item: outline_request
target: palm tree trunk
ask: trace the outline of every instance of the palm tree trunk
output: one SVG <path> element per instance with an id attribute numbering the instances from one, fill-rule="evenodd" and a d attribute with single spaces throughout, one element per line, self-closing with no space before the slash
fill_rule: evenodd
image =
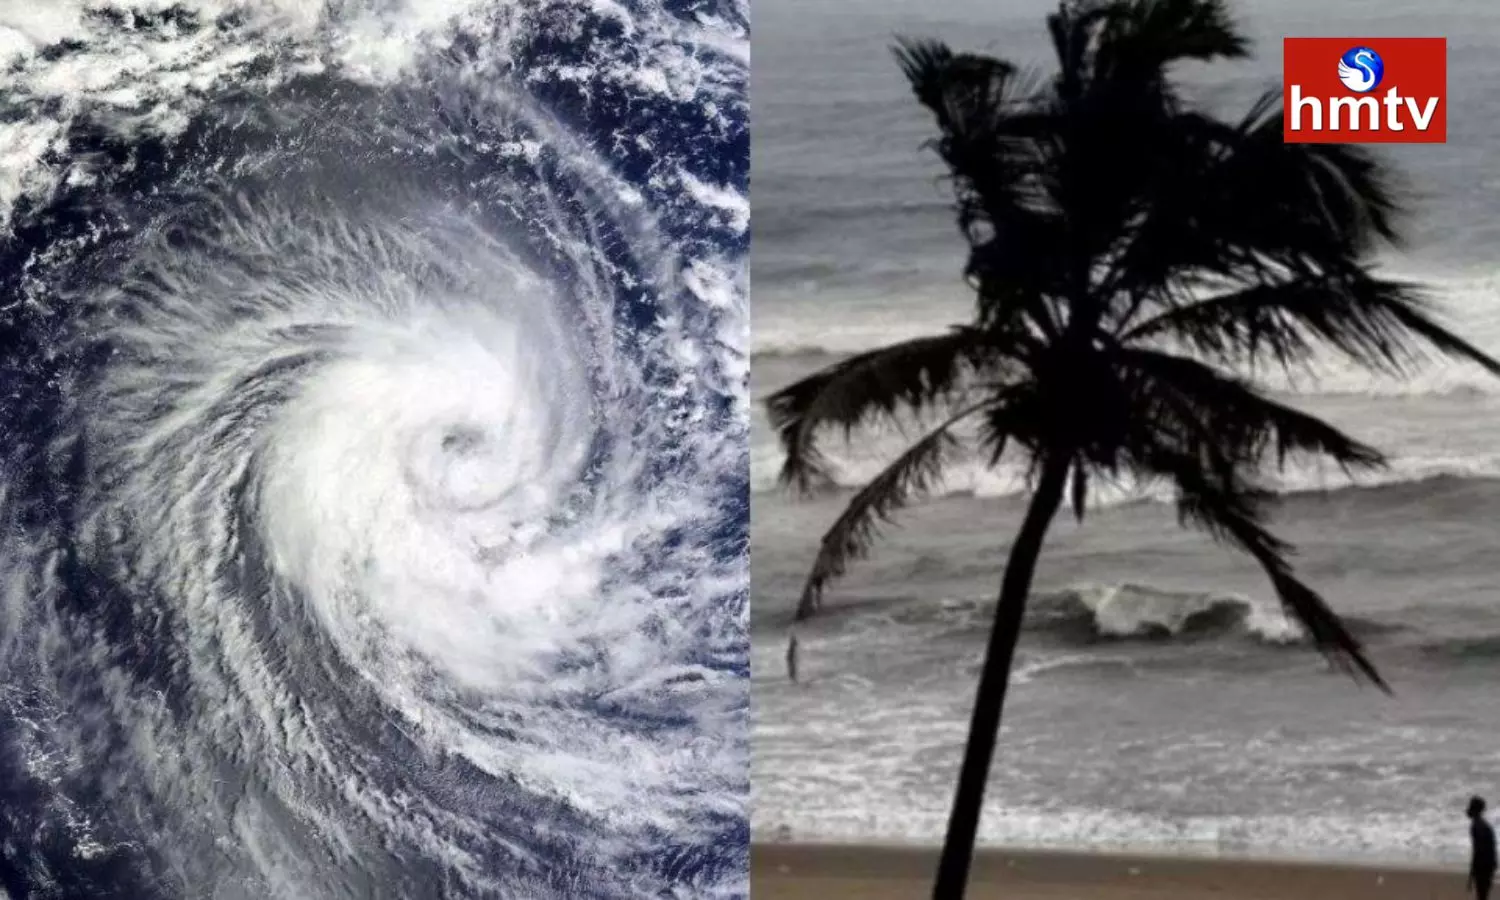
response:
<path id="1" fill-rule="evenodd" d="M 1067 454 L 1044 461 L 1041 477 L 1009 555 L 974 706 L 969 734 L 932 897 L 936 900 L 961 900 L 966 888 L 988 775 L 997 739 L 1012 662 L 1035 569 L 1046 533 L 1063 499 L 1070 465 Z"/>

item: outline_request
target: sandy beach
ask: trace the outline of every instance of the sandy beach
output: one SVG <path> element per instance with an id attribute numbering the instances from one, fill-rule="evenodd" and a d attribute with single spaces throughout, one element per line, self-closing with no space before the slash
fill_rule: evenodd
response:
<path id="1" fill-rule="evenodd" d="M 981 850 L 976 857 L 969 897 L 975 900 L 1004 897 L 1008 900 L 1209 900 L 1369 900 L 1375 898 L 1418 900 L 1465 897 L 1465 876 L 1461 871 L 1368 865 L 1083 853 L 997 850 Z M 758 900 L 926 900 L 938 853 L 937 848 L 864 845 L 758 844 L 752 848 L 752 893 Z"/>

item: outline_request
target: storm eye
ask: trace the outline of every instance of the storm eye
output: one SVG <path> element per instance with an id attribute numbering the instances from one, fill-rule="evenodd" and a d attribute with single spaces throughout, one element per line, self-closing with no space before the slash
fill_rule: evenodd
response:
<path id="1" fill-rule="evenodd" d="M 475 451 L 485 440 L 485 436 L 482 430 L 471 426 L 454 426 L 447 429 L 441 440 L 441 447 L 444 452 L 456 455 L 467 455 Z"/>

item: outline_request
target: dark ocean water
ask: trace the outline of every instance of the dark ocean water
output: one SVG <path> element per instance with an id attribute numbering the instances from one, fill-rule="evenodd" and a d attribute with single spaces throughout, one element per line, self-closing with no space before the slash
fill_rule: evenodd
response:
<path id="1" fill-rule="evenodd" d="M 733 2 L 201 3 L 0 5 L 0 823 L 0 896 L 42 898 L 746 897 L 748 658 L 746 623 L 747 7 Z"/>
<path id="2" fill-rule="evenodd" d="M 1379 382 L 1331 364 L 1277 390 L 1390 452 L 1393 466 L 1352 486 L 1336 472 L 1299 468 L 1270 476 L 1286 496 L 1276 527 L 1299 546 L 1298 567 L 1349 618 L 1398 692 L 1393 700 L 1356 687 L 1304 646 L 1251 563 L 1178 526 L 1161 492 L 1135 485 L 1097 486 L 1098 511 L 1082 526 L 1059 521 L 1045 551 L 982 831 L 989 842 L 1146 847 L 1325 856 L 1461 857 L 1468 849 L 1463 800 L 1500 789 L 1500 577 L 1493 564 L 1500 534 L 1500 384 L 1463 366 L 1435 366 L 1408 382 Z M 803 685 L 787 684 L 782 671 L 783 630 L 818 539 L 848 494 L 797 503 L 774 488 L 780 453 L 759 412 L 753 426 L 754 827 L 759 835 L 936 840 L 942 834 L 1000 566 L 1021 510 L 1019 471 L 959 462 L 939 496 L 908 515 L 829 598 L 830 614 L 802 637 Z M 958 279 L 962 256 L 934 159 L 919 149 L 928 127 L 886 50 L 894 34 L 932 37 L 1043 64 L 1045 3 L 872 3 L 856 18 L 834 5 L 765 0 L 757 9 L 753 396 L 757 397 L 847 352 L 963 320 L 969 306 Z M 1259 51 L 1254 61 L 1181 73 L 1199 102 L 1230 113 L 1278 82 L 1283 35 L 1436 35 L 1449 37 L 1450 143 L 1390 149 L 1413 206 L 1409 244 L 1382 264 L 1428 283 L 1450 322 L 1490 352 L 1500 351 L 1499 178 L 1492 164 L 1500 144 L 1492 82 L 1500 12 L 1479 4 L 1272 3 L 1236 5 Z M 860 485 L 902 445 L 897 434 L 873 434 L 847 449 L 832 444 L 845 486 Z"/>

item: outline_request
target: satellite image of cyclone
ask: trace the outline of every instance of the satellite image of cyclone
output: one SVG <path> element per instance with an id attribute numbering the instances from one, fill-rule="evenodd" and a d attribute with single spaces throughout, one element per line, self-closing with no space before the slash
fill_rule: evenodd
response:
<path id="1" fill-rule="evenodd" d="M 0 898 L 163 900 L 734 898 L 748 895 L 748 0 L 719 0 L 0 0 Z"/>

